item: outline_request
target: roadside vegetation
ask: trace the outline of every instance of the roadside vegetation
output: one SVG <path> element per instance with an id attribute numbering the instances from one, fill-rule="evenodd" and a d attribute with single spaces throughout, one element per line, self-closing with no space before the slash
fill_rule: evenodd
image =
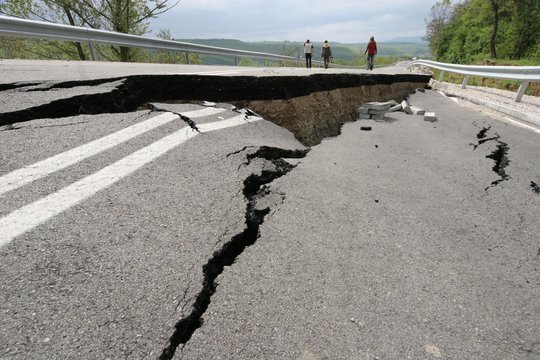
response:
<path id="1" fill-rule="evenodd" d="M 148 20 L 154 18 L 176 6 L 180 0 L 20 0 L 5 0 L 0 3 L 0 14 L 26 19 L 35 20 L 86 27 L 135 35 L 144 35 L 150 31 Z M 89 45 L 76 42 L 33 41 L 7 37 L 0 37 L 0 58 L 50 59 L 62 59 L 85 60 L 91 58 Z M 95 44 L 95 50 L 100 59 L 106 61 L 144 61 L 147 57 L 146 52 L 139 49 Z"/>
<path id="2" fill-rule="evenodd" d="M 505 65 L 520 66 L 540 66 L 540 0 L 472 0 L 458 1 L 444 0 L 434 4 L 431 9 L 430 17 L 427 21 L 426 36 L 431 53 L 437 61 L 451 63 L 501 66 Z M 471 78 L 467 81 L 469 85 L 487 86 L 514 91 L 518 89 L 519 83 L 514 81 L 490 79 Z M 527 89 L 527 94 L 531 95 L 540 96 L 540 84 L 531 83 Z M 463 76 L 452 74 L 445 74 L 445 81 L 461 83 Z M 436 79 L 440 72 L 436 71 Z"/>

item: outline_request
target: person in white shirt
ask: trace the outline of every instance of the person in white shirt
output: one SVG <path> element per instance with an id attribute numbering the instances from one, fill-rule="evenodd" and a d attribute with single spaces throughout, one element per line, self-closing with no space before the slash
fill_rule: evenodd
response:
<path id="1" fill-rule="evenodd" d="M 304 51 L 306 62 L 306 68 L 311 68 L 312 62 L 313 45 L 312 44 L 309 39 L 304 43 Z"/>

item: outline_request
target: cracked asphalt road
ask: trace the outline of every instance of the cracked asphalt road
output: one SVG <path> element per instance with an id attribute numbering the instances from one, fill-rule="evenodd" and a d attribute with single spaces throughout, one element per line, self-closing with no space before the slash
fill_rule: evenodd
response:
<path id="1" fill-rule="evenodd" d="M 305 148 L 289 132 L 261 119 L 257 122 L 197 135 L 133 173 L 22 235 L 0 248 L 0 325 L 0 359 L 83 358 L 157 358 L 168 344 L 175 325 L 190 308 L 201 287 L 203 266 L 216 250 L 244 229 L 246 202 L 242 191 L 245 178 L 275 166 L 261 157 L 247 164 L 247 155 L 263 145 L 293 150 Z M 155 116 L 155 112 L 142 112 L 101 116 L 89 123 L 78 118 L 28 121 L 15 130 L 0 132 L 3 146 L 0 176 L 9 172 Z M 22 206 L 36 201 L 178 130 L 189 126 L 178 119 L 37 181 L 2 195 L 0 214 L 6 216 Z M 209 120 L 224 121 L 239 116 L 237 112 L 226 110 L 218 114 L 199 119 L 203 123 Z M 175 105 L 180 112 L 205 109 L 199 105 Z"/>
<path id="2" fill-rule="evenodd" d="M 540 357 L 540 251 L 538 213 L 540 198 L 531 183 L 540 184 L 538 134 L 461 106 L 434 91 L 412 95 L 408 102 L 437 113 L 438 122 L 425 122 L 421 116 L 392 113 L 385 122 L 361 121 L 345 124 L 339 137 L 326 139 L 302 157 L 303 146 L 287 131 L 265 120 L 197 135 L 117 182 L 0 247 L 0 359 L 126 358 L 223 359 L 316 359 L 333 358 L 366 359 L 482 359 L 491 358 L 534 359 Z M 130 113 L 34 120 L 0 129 L 0 176 L 163 113 L 142 110 Z M 0 217 L 57 191 L 189 125 L 180 118 L 0 197 Z M 191 336 L 174 351 L 166 352 L 177 325 L 190 314 L 203 290 L 203 267 L 246 227 L 246 214 L 251 208 L 266 214 L 252 244 L 248 244 L 215 279 L 216 287 Z M 279 157 L 296 166 L 282 176 L 268 177 L 255 195 L 245 196 L 246 178 L 277 172 Z M 226 112 L 193 119 L 196 124 L 210 124 L 240 115 L 220 103 Z M 195 104 L 154 104 L 157 108 L 180 113 L 204 108 Z M 505 143 L 505 180 L 495 171 L 497 146 Z M 260 148 L 284 149 L 270 155 Z"/>
<path id="3" fill-rule="evenodd" d="M 530 181 L 539 178 L 540 152 L 537 133 L 510 125 L 459 105 L 435 92 L 410 96 L 410 103 L 437 113 L 439 121 L 434 123 L 424 121 L 423 117 L 398 113 L 389 114 L 386 122 L 362 121 L 346 124 L 340 136 L 327 139 L 309 153 L 293 171 L 270 185 L 271 191 L 287 194 L 283 204 L 271 212 L 260 229 L 261 237 L 220 278 L 220 287 L 204 316 L 205 322 L 184 348 L 178 350 L 175 359 L 334 359 L 535 359 L 540 357 L 540 257 L 538 212 L 540 199 L 530 187 Z M 507 180 L 488 186 L 501 177 L 493 170 L 494 160 L 489 157 L 499 144 L 495 141 L 486 142 L 474 150 L 478 133 L 489 126 L 486 136 L 497 134 L 508 146 Z M 371 126 L 373 131 L 361 131 L 361 126 Z"/>

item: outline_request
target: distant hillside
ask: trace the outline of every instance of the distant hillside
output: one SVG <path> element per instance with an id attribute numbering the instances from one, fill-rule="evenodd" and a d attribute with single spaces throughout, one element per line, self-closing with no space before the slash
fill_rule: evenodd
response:
<path id="1" fill-rule="evenodd" d="M 290 56 L 294 56 L 297 48 L 302 51 L 303 42 L 281 41 L 283 42 L 273 41 L 248 42 L 232 39 L 176 39 L 179 41 L 217 47 L 276 54 Z M 388 56 L 419 57 L 425 57 L 429 51 L 426 43 L 407 42 L 378 42 L 379 55 Z M 331 43 L 332 52 L 334 58 L 344 62 L 350 62 L 358 58 L 364 51 L 367 43 L 351 44 Z M 230 58 L 208 55 L 201 55 L 204 64 L 230 64 L 235 61 Z M 320 58 L 320 52 L 322 47 L 322 43 L 314 42 L 316 59 Z"/>

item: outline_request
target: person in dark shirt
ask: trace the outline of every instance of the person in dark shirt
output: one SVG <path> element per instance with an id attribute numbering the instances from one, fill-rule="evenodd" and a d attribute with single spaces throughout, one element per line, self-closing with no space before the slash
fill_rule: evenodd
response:
<path id="1" fill-rule="evenodd" d="M 324 65 L 325 69 L 327 69 L 329 65 L 330 59 L 332 56 L 330 46 L 327 40 L 325 40 L 324 44 L 323 44 L 321 56 L 322 57 L 324 61 Z"/>

